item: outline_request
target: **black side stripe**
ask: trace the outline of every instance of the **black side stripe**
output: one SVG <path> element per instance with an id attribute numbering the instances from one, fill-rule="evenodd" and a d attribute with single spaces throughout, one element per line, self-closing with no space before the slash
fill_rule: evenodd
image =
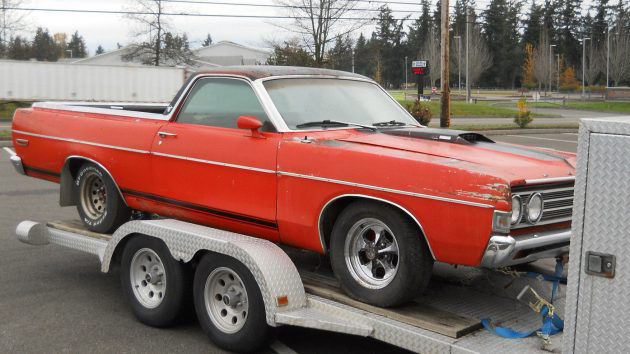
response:
<path id="1" fill-rule="evenodd" d="M 24 170 L 27 172 L 32 172 L 40 174 L 47 175 L 55 177 L 59 177 L 62 176 L 58 173 L 51 171 L 34 167 L 23 165 Z"/>
<path id="2" fill-rule="evenodd" d="M 126 189 L 122 189 L 122 192 L 129 195 L 143 198 L 174 205 L 210 214 L 217 216 L 251 223 L 271 228 L 277 229 L 277 223 L 263 220 L 252 217 L 236 214 L 220 210 L 212 209 L 194 204 L 163 197 L 141 192 Z"/>

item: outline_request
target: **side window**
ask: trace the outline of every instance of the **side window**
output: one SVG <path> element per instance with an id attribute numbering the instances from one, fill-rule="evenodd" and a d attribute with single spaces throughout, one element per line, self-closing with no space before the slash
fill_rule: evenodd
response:
<path id="1" fill-rule="evenodd" d="M 177 122 L 227 128 L 237 128 L 237 121 L 239 116 L 256 116 L 263 124 L 262 131 L 276 131 L 269 120 L 255 94 L 253 90 L 247 83 L 237 79 L 211 78 L 202 78 L 195 83 L 184 105 L 177 118 Z"/>

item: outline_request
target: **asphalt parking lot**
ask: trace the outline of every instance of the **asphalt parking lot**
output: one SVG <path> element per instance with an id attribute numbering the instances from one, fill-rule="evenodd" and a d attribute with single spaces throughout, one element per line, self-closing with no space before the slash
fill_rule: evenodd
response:
<path id="1" fill-rule="evenodd" d="M 144 326 L 133 317 L 122 297 L 117 272 L 101 274 L 96 257 L 52 245 L 40 247 L 29 246 L 16 241 L 14 227 L 21 221 L 27 219 L 38 221 L 76 218 L 75 207 L 59 208 L 58 203 L 58 185 L 18 175 L 9 162 L 5 151 L 0 152 L 0 353 L 168 353 L 179 352 L 194 353 L 223 352 L 211 344 L 199 328 L 192 313 L 187 321 L 168 329 L 158 329 Z M 297 328 L 282 328 L 278 334 L 278 342 L 267 352 L 292 353 L 372 353 L 376 352 L 403 353 L 399 349 L 370 339 Z M 576 152 L 577 133 L 562 134 L 502 135 L 491 136 L 493 140 Z"/>

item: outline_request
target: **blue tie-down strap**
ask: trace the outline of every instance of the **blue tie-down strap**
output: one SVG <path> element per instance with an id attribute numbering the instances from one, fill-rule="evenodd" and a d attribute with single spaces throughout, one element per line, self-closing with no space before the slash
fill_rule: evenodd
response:
<path id="1" fill-rule="evenodd" d="M 562 332 L 564 325 L 563 320 L 552 310 L 547 305 L 543 305 L 540 309 L 540 313 L 542 316 L 543 325 L 539 328 L 531 331 L 523 332 L 518 332 L 506 327 L 496 327 L 489 318 L 480 321 L 486 330 L 502 337 L 511 339 L 526 338 L 536 334 L 547 340 L 552 335 Z M 562 277 L 563 267 L 562 261 L 559 257 L 556 263 L 554 276 L 530 272 L 526 273 L 526 276 L 536 278 L 542 276 L 545 280 L 553 282 L 551 298 L 549 304 L 553 304 L 560 281 L 567 281 Z"/>
<path id="2" fill-rule="evenodd" d="M 485 329 L 492 333 L 508 339 L 515 339 L 526 338 L 535 335 L 539 332 L 544 338 L 558 333 L 563 331 L 564 323 L 562 319 L 555 313 L 551 316 L 549 316 L 549 310 L 547 306 L 543 306 L 541 313 L 543 316 L 543 323 L 541 327 L 532 331 L 522 332 L 518 332 L 506 327 L 497 327 L 488 319 L 480 320 Z"/>

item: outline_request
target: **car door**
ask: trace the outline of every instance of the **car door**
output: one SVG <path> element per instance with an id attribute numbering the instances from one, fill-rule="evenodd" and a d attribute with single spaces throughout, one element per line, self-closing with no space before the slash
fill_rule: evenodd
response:
<path id="1" fill-rule="evenodd" d="M 191 220 L 216 227 L 275 240 L 277 239 L 276 209 L 276 158 L 280 135 L 275 130 L 249 82 L 241 78 L 218 77 L 203 77 L 196 81 L 172 120 L 160 128 L 152 147 L 152 162 L 155 196 L 154 200 L 162 204 L 161 212 L 177 218 Z M 236 128 L 239 116 L 254 116 L 263 123 L 260 136 L 249 130 Z"/>

